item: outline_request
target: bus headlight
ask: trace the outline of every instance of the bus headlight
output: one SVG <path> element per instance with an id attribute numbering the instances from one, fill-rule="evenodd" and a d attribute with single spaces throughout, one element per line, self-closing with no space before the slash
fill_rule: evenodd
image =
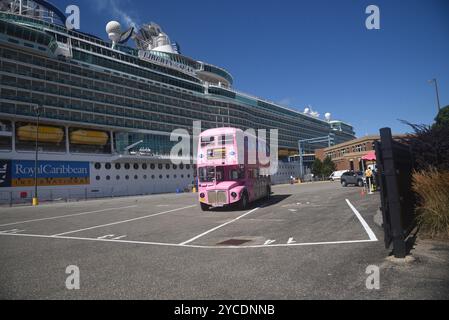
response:
<path id="1" fill-rule="evenodd" d="M 233 192 L 232 191 L 231 195 L 234 199 L 237 198 L 237 193 Z"/>
<path id="2" fill-rule="evenodd" d="M 201 193 L 200 196 L 200 198 L 204 199 L 205 198 L 205 194 L 203 193 Z"/>

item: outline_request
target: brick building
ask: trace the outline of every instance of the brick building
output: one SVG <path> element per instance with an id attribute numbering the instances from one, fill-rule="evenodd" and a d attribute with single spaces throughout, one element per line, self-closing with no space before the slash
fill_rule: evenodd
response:
<path id="1" fill-rule="evenodd" d="M 361 171 L 373 162 L 365 161 L 364 165 L 362 165 L 362 158 L 371 151 L 374 150 L 374 142 L 379 140 L 381 137 L 372 135 L 361 138 L 323 149 L 317 149 L 314 156 L 318 159 L 323 160 L 329 155 L 335 164 L 336 164 L 337 170 L 350 170 Z M 393 138 L 398 139 L 405 138 L 405 135 L 397 135 Z"/>

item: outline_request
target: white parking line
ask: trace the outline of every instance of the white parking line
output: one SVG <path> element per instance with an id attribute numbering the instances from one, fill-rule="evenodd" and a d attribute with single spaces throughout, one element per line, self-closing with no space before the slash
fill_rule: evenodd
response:
<path id="1" fill-rule="evenodd" d="M 237 221 L 254 212 L 261 208 L 259 207 L 258 207 L 234 219 L 216 227 L 209 230 L 195 237 L 180 244 L 181 245 L 186 245 L 202 237 L 219 229 L 232 223 Z"/>
<path id="2" fill-rule="evenodd" d="M 252 245 L 254 246 L 213 246 L 191 245 L 186 245 L 169 243 L 147 242 L 143 241 L 121 240 L 106 239 L 86 238 L 78 237 L 56 236 L 40 235 L 18 234 L 4 234 L 0 233 L 0 236 L 20 237 L 31 238 L 62 240 L 97 242 L 125 244 L 133 244 L 146 245 L 170 247 L 186 248 L 205 249 L 261 249 L 278 248 L 282 247 L 286 248 L 291 247 L 314 246 L 332 245 L 353 244 L 372 243 L 378 241 L 372 240 L 357 240 L 343 241 L 321 242 L 300 243 L 290 244 Z"/>
<path id="3" fill-rule="evenodd" d="M 378 241 L 377 237 L 361 215 L 358 211 L 351 203 L 347 198 L 346 201 L 349 206 L 357 217 L 361 223 L 367 233 L 368 234 L 371 241 Z"/>
<path id="4" fill-rule="evenodd" d="M 174 212 L 184 210 L 190 208 L 196 207 L 196 205 L 192 205 L 185 207 L 171 210 L 158 213 L 145 216 L 132 219 L 125 220 L 96 226 L 81 229 L 62 233 L 51 236 L 54 237 L 58 237 L 66 235 L 80 232 L 99 228 L 111 226 L 130 222 L 146 219 L 148 218 L 157 216 Z"/>
<path id="5" fill-rule="evenodd" d="M 119 207 L 115 208 L 111 208 L 93 211 L 67 215 L 51 217 L 38 219 L 29 220 L 11 223 L 0 225 L 0 227 L 10 226 L 14 225 L 30 223 L 35 222 L 45 221 L 52 220 L 61 219 L 71 217 L 84 215 L 91 214 L 100 213 L 108 211 L 117 210 L 121 210 L 125 209 L 134 208 L 138 206 L 136 205 L 132 205 L 134 206 Z"/>
<path id="6" fill-rule="evenodd" d="M 14 234 L 21 233 L 27 230 L 14 229 L 12 230 L 10 230 L 0 231 L 0 234 Z"/>

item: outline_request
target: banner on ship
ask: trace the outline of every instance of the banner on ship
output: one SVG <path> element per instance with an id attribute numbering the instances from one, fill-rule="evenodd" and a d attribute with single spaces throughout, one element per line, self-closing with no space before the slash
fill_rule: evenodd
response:
<path id="1" fill-rule="evenodd" d="M 53 161 L 39 161 L 37 167 L 37 180 L 39 186 L 59 186 L 82 185 L 86 185 L 90 184 L 90 166 L 89 162 L 75 162 Z M 31 160 L 14 160 L 10 161 L 0 160 L 0 187 L 27 187 L 34 186 L 35 182 L 35 161 Z"/>

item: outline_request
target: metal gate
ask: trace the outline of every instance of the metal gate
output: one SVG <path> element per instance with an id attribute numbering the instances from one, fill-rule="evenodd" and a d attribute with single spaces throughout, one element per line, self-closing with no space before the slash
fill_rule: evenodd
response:
<path id="1" fill-rule="evenodd" d="M 405 258 L 407 254 L 406 242 L 407 238 L 416 225 L 414 210 L 415 210 L 416 199 L 412 188 L 413 158 L 410 146 L 394 140 L 390 128 L 385 128 L 380 130 L 380 141 L 376 142 L 375 146 L 377 158 L 378 178 L 381 190 L 381 201 L 383 217 L 383 225 L 385 236 L 385 245 L 388 250 L 393 243 L 393 252 L 396 258 Z"/>

